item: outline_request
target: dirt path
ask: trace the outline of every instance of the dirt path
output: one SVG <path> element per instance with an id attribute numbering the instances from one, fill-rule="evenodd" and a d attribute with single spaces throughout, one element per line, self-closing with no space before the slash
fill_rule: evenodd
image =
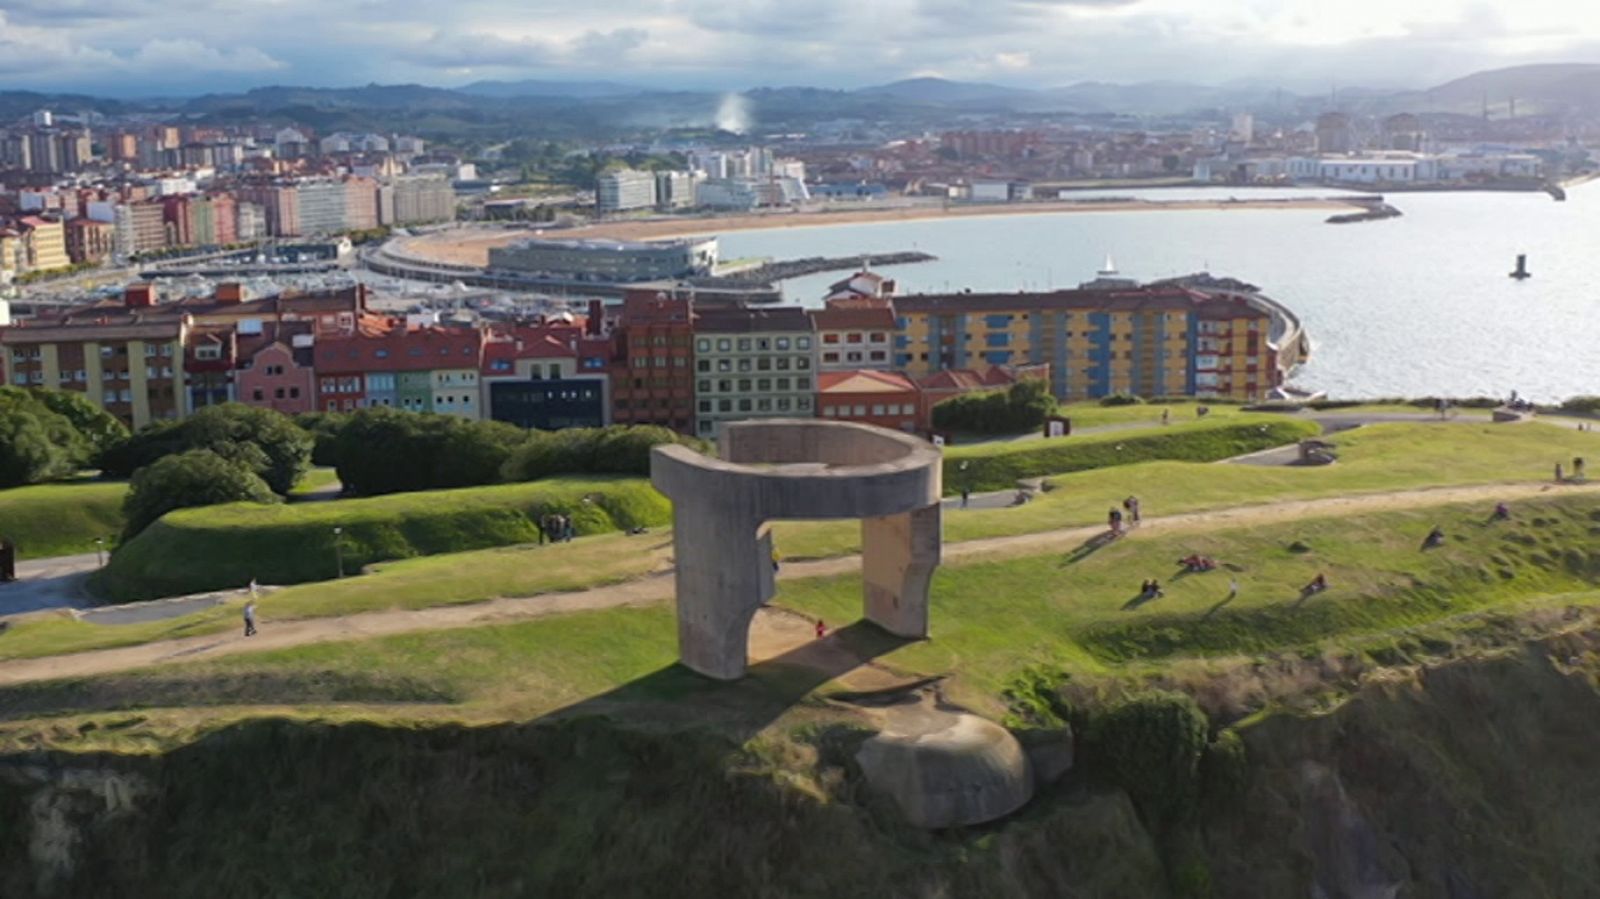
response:
<path id="1" fill-rule="evenodd" d="M 394 610 L 335 617 L 272 621 L 270 605 L 264 608 L 261 632 L 247 639 L 236 633 L 210 635 L 74 654 L 0 663 L 0 685 L 109 673 L 192 659 L 204 659 L 318 643 L 501 623 L 571 612 L 644 605 L 670 600 L 674 584 L 669 574 L 658 574 L 630 582 L 582 591 L 415 610 Z M 1560 485 L 1527 483 L 1424 489 L 1236 507 L 1149 519 L 1126 539 L 1146 539 L 1152 535 L 1205 531 L 1221 528 L 1476 502 L 1485 504 L 1485 515 L 1492 503 L 1525 499 L 1551 493 L 1600 494 L 1600 483 Z M 1070 549 L 1104 532 L 1104 527 L 1092 526 L 945 544 L 944 563 L 1017 557 Z M 760 659 L 791 649 L 811 638 L 807 627 L 791 613 L 758 615 L 752 630 L 753 655 Z M 851 574 L 859 570 L 859 555 L 784 564 L 780 580 Z"/>

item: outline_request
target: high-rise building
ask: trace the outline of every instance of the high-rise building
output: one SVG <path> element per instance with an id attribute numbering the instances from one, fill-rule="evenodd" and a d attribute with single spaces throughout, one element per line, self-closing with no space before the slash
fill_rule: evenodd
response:
<path id="1" fill-rule="evenodd" d="M 1352 125 L 1348 116 L 1338 112 L 1329 112 L 1319 116 L 1316 121 L 1316 139 L 1318 152 L 1324 154 L 1342 154 L 1351 152 L 1355 149 Z"/>
<path id="2" fill-rule="evenodd" d="M 1251 113 L 1234 113 L 1232 118 L 1229 137 L 1231 141 L 1235 141 L 1247 145 L 1253 144 L 1254 138 L 1254 121 Z"/>
<path id="3" fill-rule="evenodd" d="M 396 178 L 388 185 L 390 189 L 388 201 L 379 196 L 379 224 L 400 225 L 453 221 L 456 217 L 456 194 L 449 180 L 444 175 L 410 175 Z M 386 202 L 388 206 L 387 219 L 383 210 Z"/>
<path id="4" fill-rule="evenodd" d="M 599 211 L 610 212 L 652 208 L 656 203 L 656 179 L 652 173 L 625 169 L 602 173 L 597 179 L 597 198 Z"/>
<path id="5" fill-rule="evenodd" d="M 690 208 L 696 204 L 695 190 L 695 178 L 689 172 L 675 171 L 656 172 L 655 201 L 658 209 L 666 210 Z"/>
<path id="6" fill-rule="evenodd" d="M 696 433 L 703 438 L 716 438 L 722 423 L 760 417 L 813 416 L 816 386 L 817 356 L 812 323 L 806 311 L 799 307 L 710 306 L 695 310 L 695 367 Z"/>
<path id="7" fill-rule="evenodd" d="M 236 233 L 238 241 L 251 241 L 260 239 L 268 235 L 265 212 L 261 204 L 245 201 L 237 201 L 236 206 Z"/>
<path id="8" fill-rule="evenodd" d="M 110 256 L 114 248 L 115 236 L 115 227 L 110 223 L 102 222 L 80 217 L 68 220 L 66 224 L 66 250 L 72 264 L 94 264 L 103 261 Z"/>

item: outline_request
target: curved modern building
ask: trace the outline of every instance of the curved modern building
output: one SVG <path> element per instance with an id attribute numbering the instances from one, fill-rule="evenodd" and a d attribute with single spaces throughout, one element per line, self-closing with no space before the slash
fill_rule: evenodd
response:
<path id="1" fill-rule="evenodd" d="M 532 238 L 489 250 L 489 270 L 504 271 L 607 282 L 635 282 L 711 275 L 719 257 L 716 237 L 656 241 L 621 241 L 605 239 L 566 239 Z"/>

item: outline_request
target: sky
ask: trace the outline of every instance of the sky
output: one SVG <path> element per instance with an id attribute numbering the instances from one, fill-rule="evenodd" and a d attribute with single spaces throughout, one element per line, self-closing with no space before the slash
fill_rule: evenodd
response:
<path id="1" fill-rule="evenodd" d="M 1334 87 L 1423 88 L 1486 68 L 1535 62 L 1600 62 L 1600 6 L 1578 0 L 944 0 L 476 0 L 0 0 L 0 88 L 83 91 L 114 96 L 185 95 L 269 85 L 350 86 L 377 82 L 453 86 L 480 80 L 609 80 L 669 87 L 732 90 L 795 84 L 845 89 L 924 75 L 1034 88 L 1088 81 L 1178 80 L 1207 84 L 1243 82 L 1320 93 Z"/>

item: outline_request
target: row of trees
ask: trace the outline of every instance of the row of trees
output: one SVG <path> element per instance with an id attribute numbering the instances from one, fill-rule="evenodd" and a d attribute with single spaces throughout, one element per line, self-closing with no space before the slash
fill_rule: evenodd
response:
<path id="1" fill-rule="evenodd" d="M 316 435 L 316 463 L 334 466 L 347 491 L 365 495 L 526 481 L 564 474 L 648 475 L 650 448 L 663 443 L 682 442 L 703 449 L 704 443 L 663 428 L 648 426 L 568 429 L 554 432 L 527 431 L 505 423 L 418 414 L 387 409 L 368 409 L 345 415 L 315 414 L 301 417 L 300 423 Z"/>

